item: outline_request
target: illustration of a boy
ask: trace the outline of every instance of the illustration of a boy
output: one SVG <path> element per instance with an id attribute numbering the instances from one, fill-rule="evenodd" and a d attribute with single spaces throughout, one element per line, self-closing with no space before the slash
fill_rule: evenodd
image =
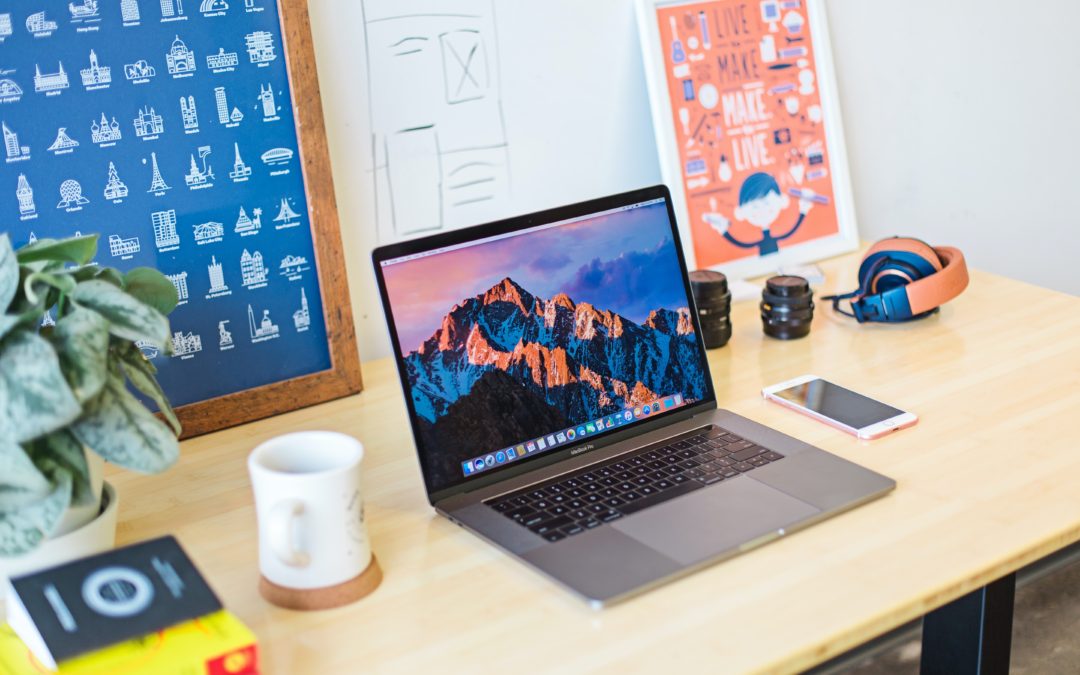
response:
<path id="1" fill-rule="evenodd" d="M 790 203 L 790 198 L 782 192 L 776 180 L 770 174 L 759 172 L 747 177 L 740 188 L 739 197 L 739 204 L 734 213 L 736 220 L 744 221 L 762 230 L 762 238 L 752 242 L 741 241 L 729 233 L 730 221 L 717 213 L 708 213 L 703 216 L 707 223 L 733 245 L 742 248 L 757 248 L 761 256 L 777 253 L 779 249 L 779 242 L 792 236 L 802 224 L 813 203 L 807 199 L 799 199 L 799 217 L 790 230 L 780 236 L 774 236 L 771 231 L 771 227 Z"/>

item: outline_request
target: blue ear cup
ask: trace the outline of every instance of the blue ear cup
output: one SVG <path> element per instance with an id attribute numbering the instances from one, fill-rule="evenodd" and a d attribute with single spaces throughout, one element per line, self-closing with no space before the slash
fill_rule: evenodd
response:
<path id="1" fill-rule="evenodd" d="M 879 269 L 864 265 L 867 277 L 862 285 L 869 289 L 869 294 L 882 293 L 905 285 L 922 277 L 915 267 L 904 262 L 890 258 L 885 258 Z"/>
<path id="2" fill-rule="evenodd" d="M 912 313 L 904 286 L 932 275 L 937 271 L 931 263 L 915 252 L 895 251 L 878 251 L 867 257 L 860 266 L 859 274 L 861 294 L 852 303 L 853 315 L 861 321 L 868 320 L 887 322 L 899 322 L 930 315 L 937 309 L 916 316 Z"/>
<path id="3" fill-rule="evenodd" d="M 858 274 L 861 288 L 871 295 L 885 292 L 908 284 L 933 274 L 937 271 L 931 263 L 921 256 L 907 251 L 880 251 L 869 256 L 861 262 Z"/>
<path id="4" fill-rule="evenodd" d="M 937 311 L 940 306 L 958 296 L 966 287 L 969 281 L 966 263 L 960 250 L 950 246 L 934 247 L 920 240 L 907 237 L 895 237 L 879 241 L 871 246 L 859 267 L 858 274 L 859 288 L 849 293 L 826 296 L 822 300 L 832 300 L 834 310 L 841 314 L 855 318 L 860 322 L 899 322 L 926 317 Z M 851 312 L 841 309 L 839 303 L 844 300 L 850 300 Z"/>
<path id="5" fill-rule="evenodd" d="M 930 315 L 936 308 L 918 315 L 912 313 L 905 288 L 907 285 L 937 273 L 937 268 L 922 255 L 915 252 L 888 248 L 884 246 L 890 240 L 884 240 L 873 247 L 879 249 L 869 254 L 862 260 L 858 272 L 859 288 L 849 293 L 824 297 L 823 300 L 832 300 L 834 309 L 841 314 L 854 317 L 859 321 L 899 322 Z M 851 312 L 840 309 L 839 302 L 851 299 Z M 931 253 L 934 248 L 924 244 Z"/>

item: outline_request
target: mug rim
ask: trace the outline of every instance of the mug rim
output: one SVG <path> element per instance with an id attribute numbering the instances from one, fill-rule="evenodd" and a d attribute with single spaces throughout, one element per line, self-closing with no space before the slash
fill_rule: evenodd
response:
<path id="1" fill-rule="evenodd" d="M 365 455 L 363 443 L 351 435 L 335 431 L 325 430 L 308 430 L 287 433 L 270 438 L 257 445 L 249 454 L 247 463 L 250 471 L 275 476 L 285 476 L 295 480 L 301 480 L 305 478 L 323 478 L 347 472 L 359 466 Z M 322 470 L 299 473 L 279 470 L 265 465 L 262 460 L 263 456 L 283 445 L 303 439 L 317 437 L 323 440 L 332 440 L 352 451 L 352 457 L 343 464 Z"/>

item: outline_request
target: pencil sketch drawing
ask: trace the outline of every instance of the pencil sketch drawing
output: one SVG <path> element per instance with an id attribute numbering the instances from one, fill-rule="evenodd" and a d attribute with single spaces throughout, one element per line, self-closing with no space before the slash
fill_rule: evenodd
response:
<path id="1" fill-rule="evenodd" d="M 492 0 L 363 0 L 364 22 L 378 239 L 386 241 L 482 222 L 504 214 L 510 193 L 509 154 L 500 93 L 498 48 Z"/>

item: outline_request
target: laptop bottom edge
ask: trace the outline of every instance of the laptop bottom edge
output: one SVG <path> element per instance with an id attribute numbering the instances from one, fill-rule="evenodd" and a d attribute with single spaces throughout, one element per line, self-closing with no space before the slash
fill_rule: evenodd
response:
<path id="1" fill-rule="evenodd" d="M 453 513 L 437 509 L 441 514 L 582 599 L 593 609 L 608 607 L 770 543 L 884 496 L 893 489 L 891 485 L 828 509 L 822 509 L 764 532 L 737 545 L 720 550 L 693 562 L 683 562 L 617 529 L 613 522 L 582 537 L 539 546 L 523 553 L 516 553 L 501 545 L 499 541 L 455 518 Z M 663 505 L 676 508 L 692 495 L 685 495 Z M 743 476 L 737 481 L 754 481 L 752 476 Z M 583 567 L 587 567 L 584 581 L 581 573 Z"/>

